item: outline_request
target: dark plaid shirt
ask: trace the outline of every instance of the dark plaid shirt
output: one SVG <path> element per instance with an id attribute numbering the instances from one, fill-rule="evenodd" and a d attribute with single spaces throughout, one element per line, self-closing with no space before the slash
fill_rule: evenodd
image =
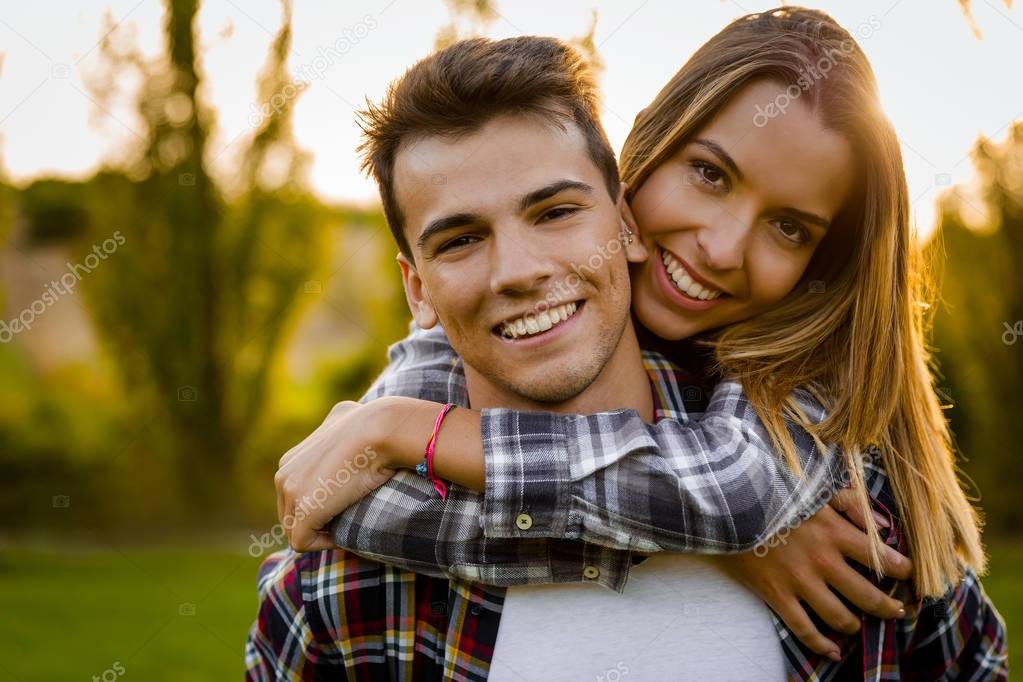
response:
<path id="1" fill-rule="evenodd" d="M 289 550 L 272 555 L 260 569 L 260 612 L 245 648 L 249 680 L 349 679 L 354 680 L 485 680 L 494 649 L 505 589 L 452 577 L 443 564 L 432 563 L 417 573 L 340 550 L 296 555 Z M 1007 674 L 1004 624 L 971 571 L 962 582 L 950 590 L 945 599 L 926 604 L 915 599 L 906 584 L 885 583 L 881 586 L 907 603 L 907 617 L 897 622 L 864 617 L 860 634 L 852 637 L 831 633 L 845 655 L 840 665 L 807 650 L 774 618 L 791 679 L 824 680 L 851 679 L 1003 679 Z M 497 555 L 494 575 L 513 585 L 539 581 L 527 571 L 516 573 L 510 562 L 523 553 L 537 552 L 552 564 L 557 557 L 565 566 L 590 565 L 602 555 L 586 542 L 541 540 L 518 542 L 526 548 L 515 554 Z M 644 356 L 654 393 L 658 423 L 666 419 L 686 419 L 683 398 L 691 380 L 651 353 Z M 876 507 L 893 522 L 885 540 L 890 545 L 907 552 L 885 473 L 876 458 L 866 466 L 867 485 Z M 612 567 L 624 571 L 640 558 L 621 550 L 611 550 L 623 558 Z M 578 573 L 566 571 L 559 582 L 582 582 Z M 624 589 L 624 579 L 607 586 Z M 427 529 L 419 529 L 415 536 L 427 537 Z M 415 563 L 398 557 L 397 563 Z"/>

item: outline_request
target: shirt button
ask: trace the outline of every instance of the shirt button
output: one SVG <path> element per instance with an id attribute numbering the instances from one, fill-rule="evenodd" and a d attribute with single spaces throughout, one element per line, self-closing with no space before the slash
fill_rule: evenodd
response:
<path id="1" fill-rule="evenodd" d="M 588 579 L 596 579 L 600 573 L 599 569 L 595 566 L 591 565 L 588 565 L 584 568 L 583 573 L 584 577 Z"/>
<path id="2" fill-rule="evenodd" d="M 532 524 L 532 519 L 530 515 L 525 513 L 520 513 L 516 519 L 516 523 L 517 527 L 523 530 L 527 530 L 531 528 Z"/>
<path id="3" fill-rule="evenodd" d="M 470 611 L 473 616 L 477 616 L 481 615 L 482 611 L 482 607 L 478 605 L 473 605 L 470 609 Z"/>

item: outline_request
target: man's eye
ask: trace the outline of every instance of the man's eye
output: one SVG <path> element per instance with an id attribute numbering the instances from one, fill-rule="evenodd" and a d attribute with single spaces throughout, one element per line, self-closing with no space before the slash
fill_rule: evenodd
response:
<path id="1" fill-rule="evenodd" d="M 565 207 L 556 207 L 544 213 L 541 217 L 541 221 L 546 221 L 555 220 L 572 215 L 579 210 L 577 207 L 563 206 Z"/>
<path id="2" fill-rule="evenodd" d="M 472 243 L 478 238 L 468 235 L 457 237 L 445 243 L 438 249 L 438 253 L 446 252 L 450 250 L 462 247 Z"/>
<path id="3" fill-rule="evenodd" d="M 727 176 L 720 168 L 711 163 L 703 161 L 693 161 L 691 164 L 696 171 L 699 181 L 706 185 L 719 189 L 726 187 L 727 183 Z"/>

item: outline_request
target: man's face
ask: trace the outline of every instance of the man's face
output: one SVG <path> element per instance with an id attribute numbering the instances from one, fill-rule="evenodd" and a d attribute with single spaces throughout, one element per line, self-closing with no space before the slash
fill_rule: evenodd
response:
<path id="1" fill-rule="evenodd" d="M 638 240 L 624 247 L 619 238 L 631 217 L 621 195 L 612 199 L 600 171 L 588 155 L 584 135 L 573 123 L 563 129 L 532 117 L 500 116 L 473 134 L 456 138 L 426 137 L 400 150 L 395 163 L 395 195 L 405 217 L 405 232 L 414 254 L 414 264 L 400 255 L 408 301 L 419 326 L 428 328 L 440 320 L 455 351 L 463 358 L 470 384 L 493 395 L 547 404 L 563 402 L 580 394 L 598 377 L 615 352 L 629 318 L 630 290 L 628 262 L 641 262 L 647 254 Z"/>

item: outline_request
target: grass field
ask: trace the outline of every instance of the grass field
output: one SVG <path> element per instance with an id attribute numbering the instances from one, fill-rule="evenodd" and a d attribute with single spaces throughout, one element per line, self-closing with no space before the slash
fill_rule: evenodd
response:
<path id="1" fill-rule="evenodd" d="M 130 550 L 73 551 L 61 554 L 45 551 L 7 551 L 0 555 L 0 603 L 4 614 L 0 622 L 0 641 L 4 641 L 5 674 L 0 679 L 50 681 L 99 679 L 108 682 L 115 679 L 176 682 L 182 680 L 241 680 L 243 667 L 242 656 L 247 627 L 253 622 L 256 607 L 255 574 L 259 561 L 246 554 L 207 550 Z"/>
<path id="2" fill-rule="evenodd" d="M 9 549 L 0 554 L 0 640 L 6 653 L 3 679 L 21 681 L 106 680 L 121 679 L 157 682 L 242 679 L 242 646 L 256 607 L 254 576 L 260 560 L 241 553 L 210 550 L 145 550 L 135 549 L 55 552 L 51 551 Z M 986 589 L 1006 619 L 1011 633 L 1023 625 L 1023 546 L 1000 545 L 992 548 L 991 574 L 985 579 Z M 1023 666 L 1023 659 L 1017 654 L 1013 663 Z"/>

